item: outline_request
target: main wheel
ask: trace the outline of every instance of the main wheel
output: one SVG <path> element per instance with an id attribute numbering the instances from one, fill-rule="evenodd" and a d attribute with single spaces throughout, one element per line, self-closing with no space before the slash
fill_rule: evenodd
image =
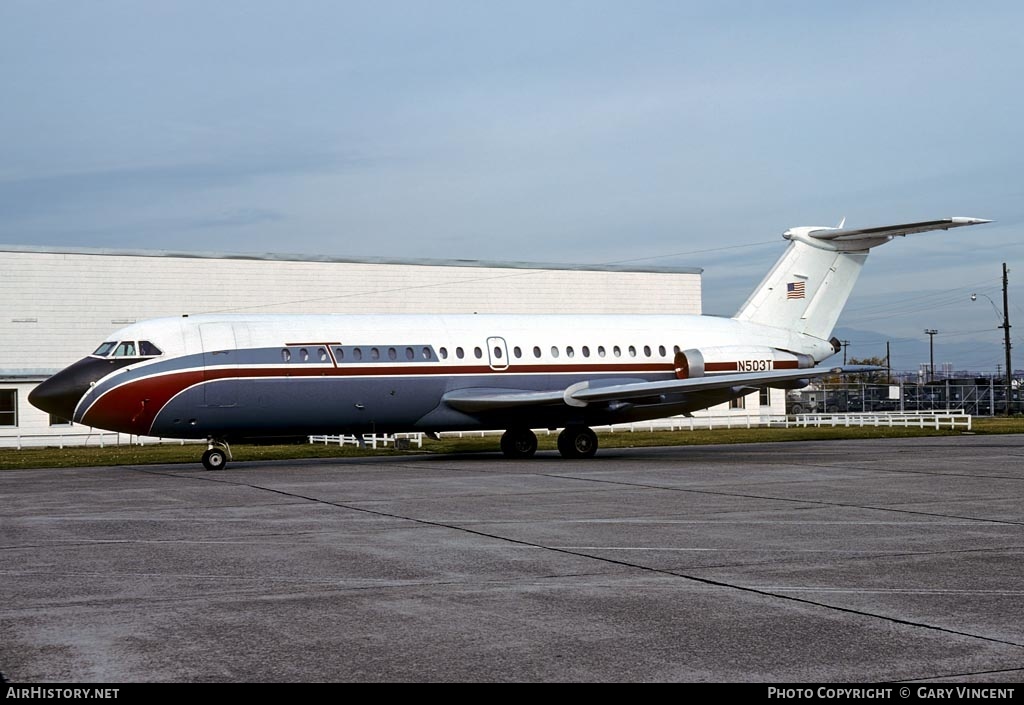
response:
<path id="1" fill-rule="evenodd" d="M 528 458 L 533 456 L 537 450 L 538 442 L 534 433 L 528 429 L 510 429 L 503 434 L 501 438 L 500 445 L 502 451 L 505 456 L 511 458 Z"/>
<path id="2" fill-rule="evenodd" d="M 227 461 L 227 455 L 225 451 L 219 448 L 213 448 L 206 451 L 202 457 L 202 463 L 207 470 L 213 471 L 223 469 Z"/>
<path id="3" fill-rule="evenodd" d="M 569 426 L 560 433 L 557 443 L 560 454 L 566 458 L 589 458 L 594 456 L 598 447 L 597 435 L 589 428 L 582 426 Z"/>

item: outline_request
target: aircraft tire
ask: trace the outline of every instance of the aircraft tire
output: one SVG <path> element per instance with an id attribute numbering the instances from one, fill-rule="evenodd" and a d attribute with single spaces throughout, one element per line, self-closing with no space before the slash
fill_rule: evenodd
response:
<path id="1" fill-rule="evenodd" d="M 202 457 L 202 464 L 207 470 L 214 471 L 223 469 L 226 465 L 227 461 L 227 455 L 224 450 L 217 448 L 213 448 L 206 451 Z"/>
<path id="2" fill-rule="evenodd" d="M 528 458 L 533 456 L 537 449 L 538 444 L 536 436 L 533 432 L 528 429 L 509 429 L 502 435 L 500 443 L 501 449 L 504 455 L 509 458 Z"/>
<path id="3" fill-rule="evenodd" d="M 559 434 L 557 445 L 560 453 L 565 458 L 589 458 L 595 456 L 598 446 L 598 440 L 596 435 L 590 428 L 583 426 L 569 426 Z"/>

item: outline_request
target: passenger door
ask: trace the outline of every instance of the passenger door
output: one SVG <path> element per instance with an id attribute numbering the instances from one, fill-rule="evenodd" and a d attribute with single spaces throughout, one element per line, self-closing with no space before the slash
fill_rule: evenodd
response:
<path id="1" fill-rule="evenodd" d="M 486 343 L 488 357 L 490 368 L 497 371 L 506 370 L 509 366 L 509 362 L 507 346 L 503 337 L 488 337 Z"/>

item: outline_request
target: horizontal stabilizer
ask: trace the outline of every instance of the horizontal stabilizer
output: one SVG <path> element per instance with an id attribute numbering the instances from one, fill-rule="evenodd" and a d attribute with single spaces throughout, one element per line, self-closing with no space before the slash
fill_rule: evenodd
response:
<path id="1" fill-rule="evenodd" d="M 807 234 L 816 239 L 834 241 L 873 240 L 880 237 L 892 237 L 937 230 L 946 230 L 957 227 L 987 223 L 993 221 L 977 218 L 957 217 L 943 219 L 904 224 L 855 229 L 828 228 L 809 230 Z"/>

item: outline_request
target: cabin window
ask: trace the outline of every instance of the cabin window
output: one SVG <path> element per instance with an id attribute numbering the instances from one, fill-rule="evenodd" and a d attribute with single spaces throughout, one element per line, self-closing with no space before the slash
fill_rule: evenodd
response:
<path id="1" fill-rule="evenodd" d="M 483 350 L 478 346 L 474 348 L 474 354 L 477 359 L 481 359 L 483 355 Z"/>
<path id="2" fill-rule="evenodd" d="M 534 357 L 536 358 L 540 358 L 541 356 L 541 350 L 538 346 L 534 346 L 533 351 Z"/>
<path id="3" fill-rule="evenodd" d="M 415 351 L 410 347 L 405 348 L 405 355 L 406 359 L 411 361 L 415 359 Z"/>
<path id="4" fill-rule="evenodd" d="M 374 347 L 370 349 L 370 358 L 375 361 L 380 359 L 380 351 L 378 347 Z"/>
<path id="5" fill-rule="evenodd" d="M 328 359 L 328 354 L 326 349 L 322 347 L 318 349 L 318 357 L 321 362 L 326 362 Z"/>
<path id="6" fill-rule="evenodd" d="M 358 360 L 363 360 L 363 353 L 361 347 L 357 347 L 353 349 L 353 359 Z"/>
<path id="7" fill-rule="evenodd" d="M 551 353 L 552 357 L 557 358 L 559 357 L 559 350 L 557 346 L 552 346 L 551 349 Z"/>
<path id="8" fill-rule="evenodd" d="M 432 356 L 430 348 L 426 347 L 423 347 L 421 352 L 422 354 L 423 359 L 428 360 L 430 360 Z"/>
<path id="9" fill-rule="evenodd" d="M 495 346 L 494 349 L 494 355 L 495 359 L 501 359 L 502 357 L 502 351 L 500 346 Z"/>
<path id="10" fill-rule="evenodd" d="M 616 357 L 621 357 L 621 351 L 620 347 L 616 345 L 616 346 L 613 347 L 613 355 Z"/>
<path id="11" fill-rule="evenodd" d="M 522 357 L 522 351 L 520 347 L 519 346 L 515 346 L 513 350 L 514 356 L 518 359 Z"/>
<path id="12" fill-rule="evenodd" d="M 301 348 L 299 352 L 302 362 L 308 362 L 309 358 L 309 351 L 305 348 Z"/>
<path id="13" fill-rule="evenodd" d="M 447 359 L 448 355 L 448 352 L 446 347 L 441 347 L 439 350 L 440 355 L 442 359 Z"/>
<path id="14" fill-rule="evenodd" d="M 393 361 L 397 360 L 397 351 L 394 347 L 390 347 L 387 352 L 389 360 Z"/>
<path id="15" fill-rule="evenodd" d="M 116 341 L 109 341 L 101 344 L 93 354 L 93 355 L 97 356 L 104 357 L 110 354 L 110 353 L 117 344 Z"/>
<path id="16" fill-rule="evenodd" d="M 574 353 L 574 348 L 571 346 L 567 346 L 566 351 L 566 355 L 571 358 L 574 357 L 575 351 Z"/>
<path id="17" fill-rule="evenodd" d="M 0 389 L 0 427 L 15 427 L 18 425 L 17 418 L 17 389 Z"/>
<path id="18" fill-rule="evenodd" d="M 598 346 L 597 351 L 599 357 L 604 358 L 606 355 L 606 351 L 604 347 L 605 346 Z"/>
<path id="19" fill-rule="evenodd" d="M 643 349 L 645 358 L 646 357 L 651 357 L 651 350 L 650 346 L 645 345 Z"/>
<path id="20" fill-rule="evenodd" d="M 291 351 L 287 349 L 282 349 L 281 353 L 282 359 L 286 363 L 291 361 Z"/>
<path id="21" fill-rule="evenodd" d="M 631 345 L 630 345 L 628 349 L 629 355 L 631 357 L 636 357 L 636 350 L 635 346 Z"/>
<path id="22" fill-rule="evenodd" d="M 662 358 L 666 356 L 666 349 L 664 345 L 660 345 L 658 349 L 659 350 L 659 354 Z"/>
<path id="23" fill-rule="evenodd" d="M 345 359 L 344 349 L 340 347 L 336 347 L 334 351 L 337 361 L 341 361 Z"/>
<path id="24" fill-rule="evenodd" d="M 673 347 L 674 354 L 677 354 L 681 352 L 681 350 L 680 346 L 676 345 Z"/>
<path id="25" fill-rule="evenodd" d="M 140 355 L 149 357 L 162 355 L 162 351 L 149 341 L 139 341 L 139 351 Z"/>
<path id="26" fill-rule="evenodd" d="M 582 346 L 581 350 L 583 357 L 588 358 L 590 357 L 590 350 L 588 346 Z"/>
<path id="27" fill-rule="evenodd" d="M 457 347 L 456 350 L 456 357 L 459 359 L 463 359 L 465 355 L 464 351 L 462 347 Z"/>

